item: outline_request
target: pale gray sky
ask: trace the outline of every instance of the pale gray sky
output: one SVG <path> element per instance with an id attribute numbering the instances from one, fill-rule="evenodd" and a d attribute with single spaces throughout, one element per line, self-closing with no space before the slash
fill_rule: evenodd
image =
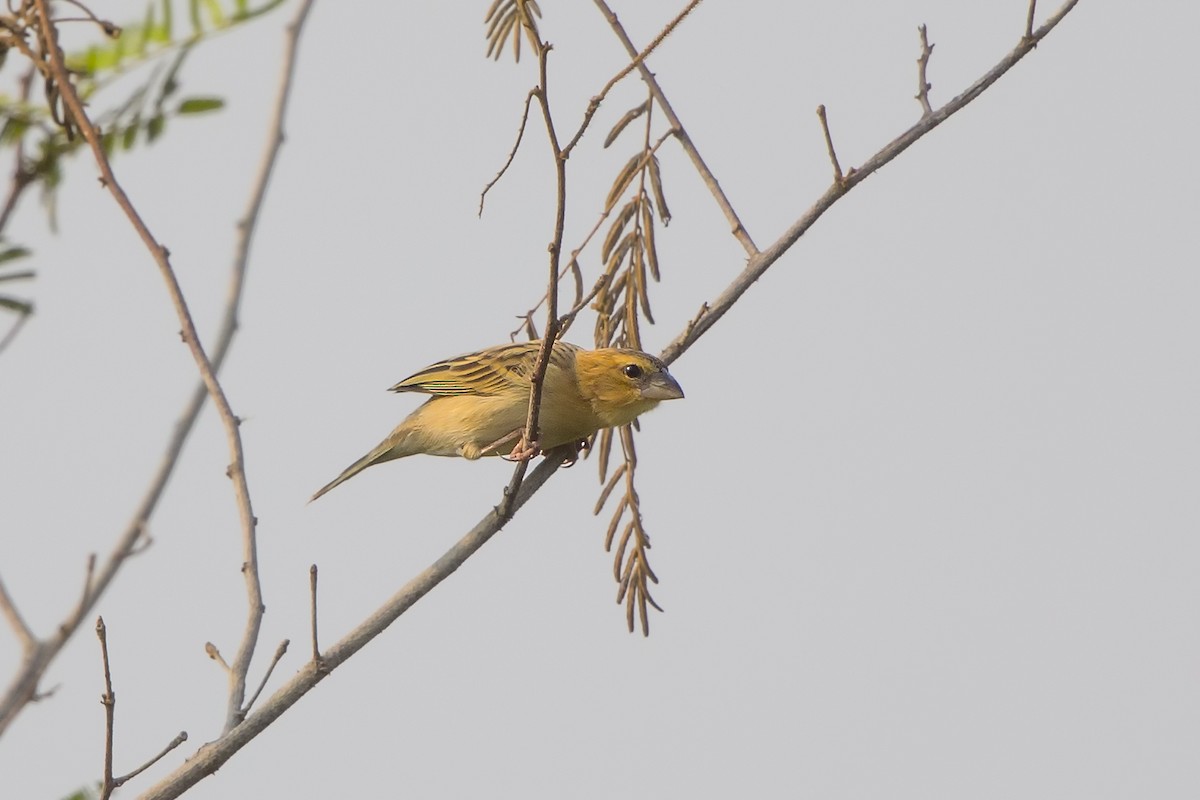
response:
<path id="1" fill-rule="evenodd" d="M 643 419 L 638 477 L 662 606 L 648 640 L 626 633 L 602 539 L 606 522 L 589 514 L 598 490 L 593 462 L 558 475 L 492 543 L 188 797 L 659 798 L 1195 798 L 1200 791 L 1200 565 L 1197 179 L 1200 175 L 1193 4 L 1084 1 L 1044 43 L 988 93 L 837 204 L 673 370 L 688 395 Z M 505 159 L 535 64 L 484 61 L 484 3 L 346 5 L 318 0 L 304 41 L 286 148 L 256 243 L 240 333 L 223 377 L 245 436 L 267 607 L 256 677 L 280 638 L 294 641 L 273 685 L 300 668 L 307 652 L 309 563 L 320 565 L 322 638 L 329 644 L 443 551 L 497 502 L 511 469 L 502 462 L 415 458 L 371 469 L 310 507 L 306 497 L 382 437 L 416 402 L 384 389 L 430 361 L 501 341 L 541 291 L 554 197 L 543 132 L 532 124 L 522 154 L 477 221 L 478 192 Z M 61 237 L 51 237 L 31 196 L 9 233 L 35 249 L 37 315 L 0 360 L 0 571 L 33 626 L 46 633 L 75 602 L 87 553 L 108 551 L 139 499 L 195 375 L 155 268 L 84 159 L 73 164 L 60 203 Z M 826 104 L 843 166 L 856 165 L 916 120 L 916 25 L 929 24 L 934 105 L 956 95 L 1018 42 L 1026 4 L 986 3 L 703 4 L 650 61 L 676 109 L 759 245 L 766 246 L 828 186 L 830 171 L 814 108 Z M 122 793 L 134 797 L 221 729 L 225 677 L 203 654 L 206 639 L 232 653 L 245 620 L 239 536 L 220 427 L 206 411 L 152 527 L 154 546 L 127 567 L 103 603 L 118 698 L 117 772 L 132 768 L 185 728 L 192 741 Z M 161 144 L 115 163 L 130 195 L 170 250 L 203 333 L 216 325 L 239 216 L 260 154 L 288 11 L 197 50 L 183 77 L 189 93 L 227 96 L 228 111 L 175 124 Z M 87 624 L 47 675 L 57 694 L 25 711 L 0 745 L 6 797 L 57 798 L 99 776 L 103 740 L 99 651 Z M 664 269 L 646 342 L 657 351 L 741 269 L 744 255 L 682 153 L 668 144 L 660 156 L 674 221 L 659 237 Z M 544 3 L 553 101 L 567 129 L 626 56 L 592 5 Z M 568 248 L 585 235 L 629 146 L 599 151 L 605 129 L 644 93 L 632 79 L 607 102 L 571 163 Z M 635 42 L 647 43 L 678 3 L 617 4 Z M 15 639 L 0 629 L 0 678 L 6 681 L 19 659 Z M 119 21 L 141 16 L 141 2 L 94 6 Z"/>

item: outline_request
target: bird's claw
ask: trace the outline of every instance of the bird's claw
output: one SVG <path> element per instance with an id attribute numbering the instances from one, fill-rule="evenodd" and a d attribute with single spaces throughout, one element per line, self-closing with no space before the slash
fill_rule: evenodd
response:
<path id="1" fill-rule="evenodd" d="M 575 465 L 578 461 L 581 453 L 589 448 L 589 442 L 585 438 L 574 443 L 575 447 L 574 451 L 564 457 L 561 463 L 561 468 L 569 468 Z"/>
<path id="2" fill-rule="evenodd" d="M 513 449 L 507 456 L 504 456 L 505 460 L 512 462 L 517 462 L 530 460 L 541 453 L 540 444 L 536 441 L 530 442 L 522 435 Z"/>

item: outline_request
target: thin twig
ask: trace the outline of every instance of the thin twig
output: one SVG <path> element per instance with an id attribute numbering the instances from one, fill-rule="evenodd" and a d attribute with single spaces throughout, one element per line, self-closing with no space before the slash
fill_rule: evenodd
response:
<path id="1" fill-rule="evenodd" d="M 118 788 L 134 778 L 156 763 L 173 750 L 181 745 L 188 740 L 188 735 L 186 731 L 182 731 L 172 739 L 165 748 L 146 762 L 130 772 L 113 780 L 114 788 Z"/>
<path id="2" fill-rule="evenodd" d="M 23 652 L 28 653 L 37 647 L 37 638 L 20 613 L 6 588 L 2 578 L 0 578 L 0 611 L 5 617 L 20 642 Z"/>
<path id="3" fill-rule="evenodd" d="M 107 800 L 115 788 L 112 769 L 115 713 L 115 695 L 113 691 L 105 624 L 102 617 L 98 617 L 95 630 L 100 644 L 105 690 L 101 697 L 101 702 L 105 710 L 105 739 L 103 773 L 100 795 L 101 800 Z"/>
<path id="4" fill-rule="evenodd" d="M 233 280 L 228 296 L 229 324 L 236 328 L 238 314 L 253 236 L 274 168 L 285 140 L 284 126 L 298 59 L 300 37 L 314 0 L 304 0 L 285 30 L 285 44 L 280 82 L 269 126 L 268 140 L 246 213 L 238 223 L 239 237 L 236 250 Z M 262 618 L 265 611 L 258 568 L 256 533 L 256 520 L 252 516 L 244 518 L 242 528 L 243 563 L 242 569 L 246 584 L 247 598 L 247 622 L 239 648 L 231 665 L 231 685 L 227 705 L 225 729 L 230 729 L 240 723 L 246 712 L 243 705 L 247 678 L 260 631 Z M 240 457 L 235 463 L 244 487 L 244 471 Z M 248 495 L 242 513 L 251 514 Z"/>
<path id="5" fill-rule="evenodd" d="M 530 105 L 535 93 L 531 90 L 526 96 L 520 123 L 515 141 L 504 164 L 493 179 L 489 181 L 481 192 L 477 216 L 482 217 L 486 195 L 501 179 L 512 163 L 523 139 L 524 132 L 528 121 Z"/>
<path id="6" fill-rule="evenodd" d="M 218 647 L 213 642 L 205 642 L 205 649 L 206 655 L 212 660 L 218 663 L 226 672 L 230 672 L 230 667 L 221 654 Z"/>
<path id="7" fill-rule="evenodd" d="M 828 155 L 832 164 L 835 183 L 840 184 L 844 181 L 844 176 L 838 160 L 836 154 L 828 124 L 827 115 L 825 106 L 822 104 L 817 107 L 816 113 L 820 121 L 826 144 Z"/>
<path id="8" fill-rule="evenodd" d="M 749 234 L 713 174 L 704 161 L 652 73 L 645 64 L 641 63 L 638 68 L 643 79 L 648 85 L 658 104 L 676 132 L 676 136 L 730 224 L 732 233 L 751 257 L 759 252 Z M 593 0 L 611 26 L 630 56 L 636 58 L 638 51 L 619 22 L 617 17 L 604 0 Z"/>
<path id="9" fill-rule="evenodd" d="M 917 60 L 918 70 L 919 91 L 915 97 L 921 104 L 923 117 L 933 113 L 928 92 L 932 88 L 927 79 L 927 69 L 934 45 L 929 44 L 927 36 L 927 25 L 921 24 L 918 28 L 921 47 L 921 51 Z"/>
<path id="10" fill-rule="evenodd" d="M 1036 0 L 1030 0 L 1027 13 L 1025 32 L 1024 36 L 1026 40 L 1032 39 L 1034 35 L 1034 29 L 1033 31 L 1036 9 Z"/>
<path id="11" fill-rule="evenodd" d="M 635 55 L 627 65 L 607 82 L 599 94 L 590 99 L 579 129 L 563 149 L 564 157 L 569 157 L 589 126 L 594 115 L 611 89 L 634 69 L 642 66 L 645 60 L 699 4 L 702 0 L 692 0 L 666 25 L 649 45 Z"/>
<path id="12" fill-rule="evenodd" d="M 186 731 L 182 731 L 159 753 L 133 771 L 118 777 L 113 776 L 113 760 L 115 717 L 115 694 L 113 690 L 105 622 L 98 616 L 95 629 L 100 643 L 104 678 L 105 690 L 101 697 L 101 702 L 105 709 L 105 747 L 102 779 L 100 789 L 100 800 L 108 800 L 114 791 L 161 759 L 168 753 L 186 741 L 188 737 Z"/>
<path id="13" fill-rule="evenodd" d="M 258 687 L 246 704 L 246 710 L 249 711 L 263 691 L 273 671 L 287 651 L 290 644 L 290 640 L 285 639 L 278 646 Z"/>
<path id="14" fill-rule="evenodd" d="M 318 570 L 317 565 L 313 564 L 310 568 L 310 608 L 311 642 L 312 660 L 314 664 L 320 664 L 320 652 L 318 634 L 317 598 Z"/>

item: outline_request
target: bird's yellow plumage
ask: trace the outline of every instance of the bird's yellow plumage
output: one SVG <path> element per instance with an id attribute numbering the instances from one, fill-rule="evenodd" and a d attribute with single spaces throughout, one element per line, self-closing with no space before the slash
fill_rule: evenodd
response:
<path id="1" fill-rule="evenodd" d="M 473 458 L 507 454 L 519 439 L 527 417 L 531 378 L 541 343 L 525 342 L 498 346 L 431 365 L 391 387 L 392 392 L 422 392 L 433 396 L 400 423 L 380 444 L 313 495 L 315 499 L 373 464 L 417 454 Z M 641 351 L 611 348 L 588 351 L 560 340 L 553 345 L 546 371 L 539 415 L 539 446 L 544 450 L 590 438 L 598 429 L 625 425 L 663 400 L 683 397 L 683 392 L 662 361 Z"/>

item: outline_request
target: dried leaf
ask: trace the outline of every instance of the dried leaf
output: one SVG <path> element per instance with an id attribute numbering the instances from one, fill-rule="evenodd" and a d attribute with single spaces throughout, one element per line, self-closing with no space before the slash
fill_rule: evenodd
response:
<path id="1" fill-rule="evenodd" d="M 637 232 L 634 230 L 627 233 L 621 240 L 618 245 L 611 253 L 608 259 L 607 267 L 609 271 L 615 272 L 637 240 Z"/>
<path id="2" fill-rule="evenodd" d="M 613 537 L 615 536 L 616 529 L 629 502 L 628 497 L 623 497 L 621 501 L 618 505 L 610 522 L 605 539 L 605 550 L 607 551 L 611 549 Z"/>
<path id="3" fill-rule="evenodd" d="M 607 262 L 612 249 L 626 226 L 637 210 L 637 204 L 631 201 L 624 206 L 613 222 L 606 237 L 601 249 L 601 259 Z"/>
<path id="4" fill-rule="evenodd" d="M 645 252 L 651 275 L 656 282 L 660 281 L 660 276 L 654 229 L 654 220 L 652 207 L 648 201 L 641 204 L 642 216 L 642 223 Z"/>
<path id="5" fill-rule="evenodd" d="M 636 286 L 627 284 L 625 294 L 625 301 L 623 326 L 624 338 L 630 348 L 642 350 L 641 342 L 639 320 L 637 313 L 637 295 Z"/>
<path id="6" fill-rule="evenodd" d="M 597 449 L 599 452 L 599 466 L 600 480 L 604 481 L 607 470 L 608 463 L 611 447 L 613 433 L 611 428 L 607 428 L 602 431 L 600 435 L 599 445 Z"/>
<path id="7" fill-rule="evenodd" d="M 625 567 L 618 580 L 619 585 L 618 590 L 618 602 L 625 596 L 631 585 L 631 581 L 636 563 L 636 559 L 633 557 L 626 561 Z"/>
<path id="8" fill-rule="evenodd" d="M 620 478 L 624 475 L 628 468 L 628 463 L 621 465 L 613 474 L 601 493 L 595 505 L 593 514 L 598 515 L 607 501 Z"/>
<path id="9" fill-rule="evenodd" d="M 642 154 L 632 156 L 618 174 L 611 187 L 605 203 L 605 211 L 611 210 L 615 206 L 616 202 L 628 187 L 637 173 L 641 164 Z"/>
<path id="10" fill-rule="evenodd" d="M 644 253 L 644 249 L 640 247 L 634 251 L 634 269 L 637 276 L 638 292 L 641 310 L 647 321 L 651 324 L 655 323 L 649 304 L 646 276 L 646 271 Z M 641 237 L 639 237 L 639 244 L 641 241 Z"/>
<path id="11" fill-rule="evenodd" d="M 662 185 L 659 162 L 657 156 L 652 156 L 649 165 L 649 170 L 651 186 L 654 194 L 659 216 L 664 227 L 668 226 L 671 218 L 671 215 L 666 203 Z"/>
<path id="12" fill-rule="evenodd" d="M 603 148 L 608 148 L 629 124 L 647 112 L 650 107 L 650 100 L 648 99 L 626 112 L 616 123 L 608 134 L 603 144 Z"/>
<path id="13" fill-rule="evenodd" d="M 632 554 L 630 562 L 626 562 L 624 557 L 632 533 L 634 528 L 634 520 L 630 520 L 623 530 L 621 538 L 614 554 L 614 579 L 621 580 L 622 570 L 622 565 L 632 563 Z M 636 519 L 637 511 L 633 509 L 634 519 Z"/>

